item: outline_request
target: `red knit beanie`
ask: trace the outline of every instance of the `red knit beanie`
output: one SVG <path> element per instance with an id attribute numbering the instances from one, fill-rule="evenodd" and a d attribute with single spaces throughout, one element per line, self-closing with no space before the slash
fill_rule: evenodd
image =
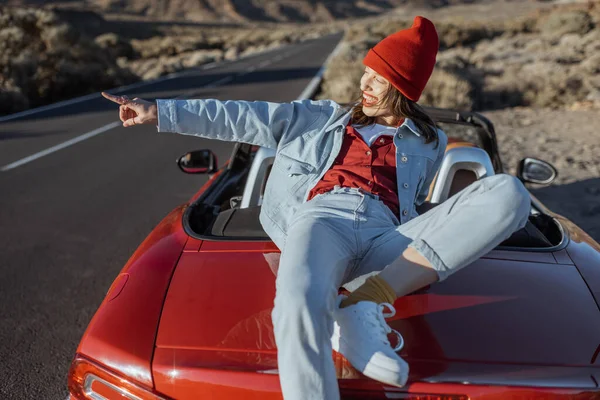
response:
<path id="1" fill-rule="evenodd" d="M 431 21 L 421 16 L 416 16 L 411 28 L 399 31 L 385 38 L 369 51 L 363 61 L 365 65 L 371 68 L 384 77 L 405 96 L 412 101 L 418 101 L 433 71 L 439 46 L 439 40 L 435 27 Z"/>

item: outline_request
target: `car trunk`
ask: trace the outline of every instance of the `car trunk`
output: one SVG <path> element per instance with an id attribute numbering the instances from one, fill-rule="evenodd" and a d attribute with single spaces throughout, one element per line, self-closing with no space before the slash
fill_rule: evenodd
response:
<path id="1" fill-rule="evenodd" d="M 404 336 L 406 344 L 400 353 L 411 365 L 410 382 L 446 382 L 478 384 L 562 387 L 596 387 L 593 376 L 599 368 L 594 366 L 600 342 L 600 321 L 598 309 L 585 283 L 565 252 L 541 253 L 495 250 L 446 280 L 427 289 L 399 299 L 396 303 L 397 315 L 388 322 Z M 279 260 L 276 248 L 268 242 L 203 242 L 201 248 L 189 248 L 184 252 L 172 279 L 159 326 L 153 363 L 156 389 L 172 397 L 185 398 L 185 390 L 211 397 L 216 389 L 231 386 L 242 392 L 230 392 L 241 396 L 245 388 L 260 394 L 259 398 L 266 398 L 278 392 L 276 350 L 270 317 L 275 291 L 275 277 L 272 271 Z M 335 355 L 335 362 L 341 387 L 372 388 L 373 383 L 349 366 L 341 356 Z"/>

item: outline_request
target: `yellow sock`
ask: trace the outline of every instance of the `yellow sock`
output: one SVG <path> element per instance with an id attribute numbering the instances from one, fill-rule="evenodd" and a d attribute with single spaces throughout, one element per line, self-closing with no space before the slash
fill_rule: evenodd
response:
<path id="1" fill-rule="evenodd" d="M 387 302 L 388 303 L 393 304 L 397 297 L 393 288 L 383 279 L 378 275 L 374 275 L 366 280 L 364 284 L 354 291 L 345 299 L 341 302 L 340 307 L 343 308 L 357 303 L 361 301 L 371 301 L 378 304 Z"/>

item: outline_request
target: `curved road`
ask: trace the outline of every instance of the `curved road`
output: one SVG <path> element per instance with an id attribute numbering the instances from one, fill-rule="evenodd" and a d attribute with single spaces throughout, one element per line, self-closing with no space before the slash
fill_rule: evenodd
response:
<path id="1" fill-rule="evenodd" d="M 187 201 L 206 180 L 206 176 L 182 174 L 175 165 L 175 158 L 189 150 L 211 147 L 221 161 L 228 158 L 233 144 L 173 134 L 157 133 L 152 125 L 123 129 L 118 119 L 117 106 L 94 94 L 76 102 L 19 116 L 0 117 L 0 399 L 64 399 L 67 395 L 66 376 L 79 339 L 114 278 L 136 248 L 157 223 L 174 207 Z M 341 33 L 323 38 L 289 46 L 233 62 L 226 62 L 178 74 L 174 77 L 119 92 L 143 98 L 187 97 L 252 100 L 291 101 L 299 97 L 341 39 Z"/>

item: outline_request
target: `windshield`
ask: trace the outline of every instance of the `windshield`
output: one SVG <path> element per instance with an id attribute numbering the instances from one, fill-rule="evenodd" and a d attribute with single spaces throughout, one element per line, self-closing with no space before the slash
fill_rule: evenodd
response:
<path id="1" fill-rule="evenodd" d="M 483 128 L 470 125 L 465 125 L 453 123 L 440 122 L 436 125 L 444 131 L 450 140 L 460 141 L 464 141 L 472 143 L 481 148 L 485 148 L 481 138 L 485 136 L 485 131 Z"/>

